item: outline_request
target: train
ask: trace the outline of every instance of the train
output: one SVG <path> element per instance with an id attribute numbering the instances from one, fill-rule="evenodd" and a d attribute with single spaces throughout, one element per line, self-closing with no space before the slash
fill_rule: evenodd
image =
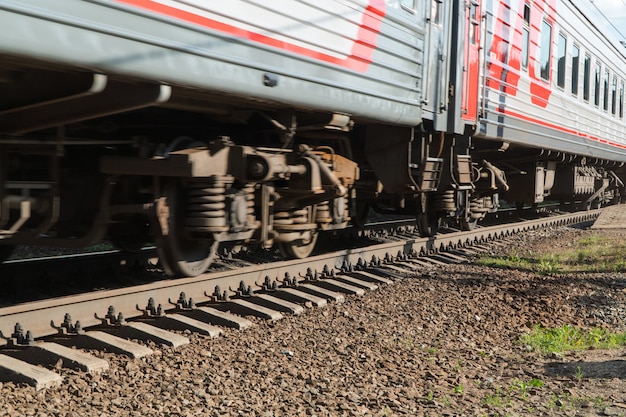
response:
<path id="1" fill-rule="evenodd" d="M 0 231 L 0 255 L 5 258 L 16 245 L 86 247 L 106 239 L 123 250 L 136 251 L 149 242 L 156 245 L 163 270 L 174 276 L 195 276 L 208 270 L 219 250 L 243 246 L 279 249 L 286 258 L 307 258 L 321 235 L 364 226 L 369 212 L 410 215 L 422 236 L 435 236 L 443 221 L 467 231 L 505 203 L 519 207 L 553 201 L 593 208 L 621 202 L 625 195 L 626 127 L 624 116 L 625 48 L 595 20 L 584 0 L 231 0 L 219 2 L 192 0 L 0 0 Z"/>

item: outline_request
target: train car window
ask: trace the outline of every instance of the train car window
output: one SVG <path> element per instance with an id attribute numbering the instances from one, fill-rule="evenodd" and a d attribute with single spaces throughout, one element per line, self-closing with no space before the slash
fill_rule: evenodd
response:
<path id="1" fill-rule="evenodd" d="M 417 0 L 401 0 L 400 2 L 402 7 L 411 11 L 415 11 L 415 1 Z"/>
<path id="2" fill-rule="evenodd" d="M 530 5 L 525 3 L 524 8 L 524 22 L 522 32 L 522 53 L 521 62 L 524 69 L 528 69 L 529 49 L 529 43 L 530 21 Z"/>
<path id="3" fill-rule="evenodd" d="M 529 25 L 530 23 L 530 7 L 529 3 L 525 3 L 524 8 L 524 21 L 526 25 Z"/>
<path id="4" fill-rule="evenodd" d="M 602 107 L 605 111 L 609 109 L 609 70 L 605 68 L 604 73 L 604 86 L 602 100 Z"/>
<path id="5" fill-rule="evenodd" d="M 616 76 L 613 76 L 612 80 L 611 89 L 611 111 L 612 115 L 616 115 L 617 107 L 617 80 Z"/>
<path id="6" fill-rule="evenodd" d="M 471 26 L 470 33 L 470 40 L 471 44 L 476 45 L 478 37 L 478 32 L 480 25 L 480 17 L 478 11 L 478 3 L 472 1 L 470 7 L 470 22 Z"/>
<path id="7" fill-rule="evenodd" d="M 590 80 L 591 62 L 591 58 L 589 55 L 585 55 L 584 63 L 583 86 L 583 99 L 588 102 L 590 97 Z"/>
<path id="8" fill-rule="evenodd" d="M 522 48 L 522 67 L 525 69 L 529 68 L 528 67 L 529 49 L 528 47 L 529 43 L 529 28 L 524 27 L 522 33 L 522 38 L 523 36 L 522 43 L 523 41 Z"/>
<path id="9" fill-rule="evenodd" d="M 598 63 L 596 63 L 595 71 L 594 98 L 594 102 L 595 106 L 599 106 L 600 102 L 600 98 L 601 76 L 601 65 Z"/>
<path id="10" fill-rule="evenodd" d="M 572 70 L 571 87 L 571 91 L 574 96 L 578 96 L 579 71 L 580 63 L 580 50 L 578 46 L 574 43 L 572 50 Z"/>
<path id="11" fill-rule="evenodd" d="M 551 50 L 552 36 L 552 26 L 545 20 L 543 20 L 541 32 L 541 40 L 540 63 L 540 75 L 543 80 L 549 81 L 551 68 L 550 64 L 552 52 Z"/>
<path id="12" fill-rule="evenodd" d="M 437 24 L 437 25 L 441 23 L 441 1 L 443 0 L 432 0 L 431 7 L 431 21 L 433 24 Z"/>
<path id="13" fill-rule="evenodd" d="M 557 47 L 558 58 L 557 65 L 557 83 L 558 87 L 563 88 L 565 87 L 566 71 L 566 48 L 567 40 L 565 36 L 560 33 L 559 35 Z"/>
<path id="14" fill-rule="evenodd" d="M 619 118 L 622 119 L 624 118 L 624 80 L 620 80 L 619 85 Z"/>

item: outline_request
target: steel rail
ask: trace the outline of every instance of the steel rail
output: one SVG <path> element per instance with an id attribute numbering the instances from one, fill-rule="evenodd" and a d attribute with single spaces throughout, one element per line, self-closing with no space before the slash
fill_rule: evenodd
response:
<path id="1" fill-rule="evenodd" d="M 596 218 L 602 209 L 560 215 L 511 224 L 483 227 L 471 231 L 453 232 L 429 238 L 407 237 L 398 236 L 397 240 L 365 247 L 342 250 L 302 259 L 247 266 L 225 271 L 213 272 L 191 278 L 167 279 L 132 287 L 92 292 L 26 303 L 0 308 L 0 346 L 6 345 L 16 323 L 20 323 L 25 331 L 30 331 L 35 339 L 56 334 L 58 330 L 53 327 L 51 322 L 62 324 L 65 314 L 70 314 L 73 321 L 80 321 L 83 328 L 101 324 L 101 317 L 105 316 L 110 305 L 127 319 L 144 315 L 136 306 L 144 308 L 152 297 L 156 305 L 161 304 L 165 310 L 172 308 L 170 301 L 175 303 L 181 293 L 199 303 L 211 301 L 211 295 L 218 285 L 222 290 L 239 287 L 240 282 L 253 287 L 263 282 L 266 276 L 280 281 L 287 273 L 302 282 L 308 269 L 321 272 L 324 268 L 339 270 L 346 263 L 354 265 L 360 260 L 368 263 L 373 259 L 395 258 L 399 254 L 409 254 L 414 253 L 429 254 L 497 239 L 517 233 L 553 226 L 560 226 L 590 221 Z"/>

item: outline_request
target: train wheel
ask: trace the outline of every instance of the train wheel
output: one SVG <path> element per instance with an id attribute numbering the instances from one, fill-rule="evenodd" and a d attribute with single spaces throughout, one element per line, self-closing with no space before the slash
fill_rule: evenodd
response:
<path id="1" fill-rule="evenodd" d="M 369 204 L 359 200 L 353 201 L 354 209 L 352 215 L 353 223 L 358 227 L 363 227 L 366 223 L 368 219 L 370 208 Z"/>
<path id="2" fill-rule="evenodd" d="M 493 208 L 493 202 L 492 198 L 486 197 L 477 198 L 471 199 L 470 204 L 470 209 L 464 218 L 459 221 L 462 230 L 466 231 L 470 231 L 474 229 L 477 225 L 478 221 L 484 219 L 487 214 L 489 210 Z"/>
<path id="3" fill-rule="evenodd" d="M 179 183 L 173 181 L 166 184 L 163 195 L 166 199 L 169 212 L 166 219 L 167 233 L 161 233 L 157 240 L 158 252 L 161 263 L 167 273 L 173 275 L 194 276 L 204 273 L 212 263 L 216 254 L 218 246 L 218 241 L 212 238 L 195 238 L 190 236 L 185 229 L 186 201 L 185 194 Z"/>
<path id="4" fill-rule="evenodd" d="M 595 201 L 585 201 L 581 203 L 581 208 L 586 211 L 591 211 L 589 210 L 601 208 L 601 202 L 597 200 L 593 200 Z"/>
<path id="5" fill-rule="evenodd" d="M 421 237 L 429 237 L 434 236 L 437 232 L 440 226 L 441 222 L 441 218 L 438 214 L 431 212 L 427 213 L 419 213 L 416 220 L 419 233 Z"/>
<path id="6" fill-rule="evenodd" d="M 474 229 L 478 222 L 478 218 L 474 218 L 470 217 L 463 219 L 460 220 L 460 225 L 462 230 L 467 231 L 475 230 Z"/>
<path id="7" fill-rule="evenodd" d="M 279 243 L 279 249 L 284 257 L 295 259 L 302 259 L 308 257 L 312 252 L 315 247 L 318 237 L 318 233 L 313 233 L 312 237 L 306 242 L 300 239 L 289 242 L 283 242 Z"/>
<path id="8" fill-rule="evenodd" d="M 421 200 L 418 206 L 418 212 L 416 216 L 416 222 L 420 236 L 423 237 L 430 237 L 436 235 L 441 223 L 441 215 L 432 209 L 433 201 L 433 196 L 423 192 L 420 197 Z"/>

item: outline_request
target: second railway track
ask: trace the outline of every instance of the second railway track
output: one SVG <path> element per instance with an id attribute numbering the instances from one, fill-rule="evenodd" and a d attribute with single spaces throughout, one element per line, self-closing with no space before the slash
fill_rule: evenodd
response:
<path id="1" fill-rule="evenodd" d="M 176 325 L 169 325 L 173 330 L 177 326 L 216 335 L 220 330 L 205 323 L 245 327 L 250 323 L 240 316 L 251 315 L 277 320 L 284 313 L 298 314 L 302 304 L 313 305 L 342 298 L 344 293 L 354 293 L 387 281 L 385 277 L 406 273 L 419 268 L 420 256 L 429 258 L 429 262 L 437 262 L 437 256 L 447 257 L 452 263 L 455 256 L 451 251 L 465 251 L 471 255 L 471 246 L 502 238 L 516 233 L 548 227 L 591 221 L 597 217 L 601 210 L 564 214 L 512 224 L 484 227 L 468 232 L 452 232 L 429 238 L 420 238 L 410 230 L 388 238 L 386 242 L 369 246 L 326 253 L 305 259 L 255 264 L 235 260 L 218 271 L 207 273 L 193 278 L 169 279 L 122 288 L 89 292 L 61 297 L 22 303 L 0 308 L 0 345 L 6 349 L 27 347 L 33 345 L 46 346 L 47 354 L 63 358 L 64 352 L 56 352 L 54 345 L 44 345 L 33 341 L 61 333 L 69 334 L 96 329 L 113 330 L 123 337 L 128 334 L 120 330 L 127 329 L 148 334 L 148 338 L 173 345 L 184 344 L 184 338 L 151 332 L 151 325 L 145 322 L 128 325 L 137 319 L 144 318 L 158 320 L 167 314 Z M 57 382 L 53 375 L 49 379 L 26 375 L 16 378 L 40 388 Z M 11 372 L 24 367 L 22 363 L 14 363 L 0 351 L 0 365 Z M 355 269 L 366 273 L 356 277 L 351 271 Z M 65 357 L 65 364 L 73 361 Z M 228 312 L 238 312 L 238 317 Z"/>

